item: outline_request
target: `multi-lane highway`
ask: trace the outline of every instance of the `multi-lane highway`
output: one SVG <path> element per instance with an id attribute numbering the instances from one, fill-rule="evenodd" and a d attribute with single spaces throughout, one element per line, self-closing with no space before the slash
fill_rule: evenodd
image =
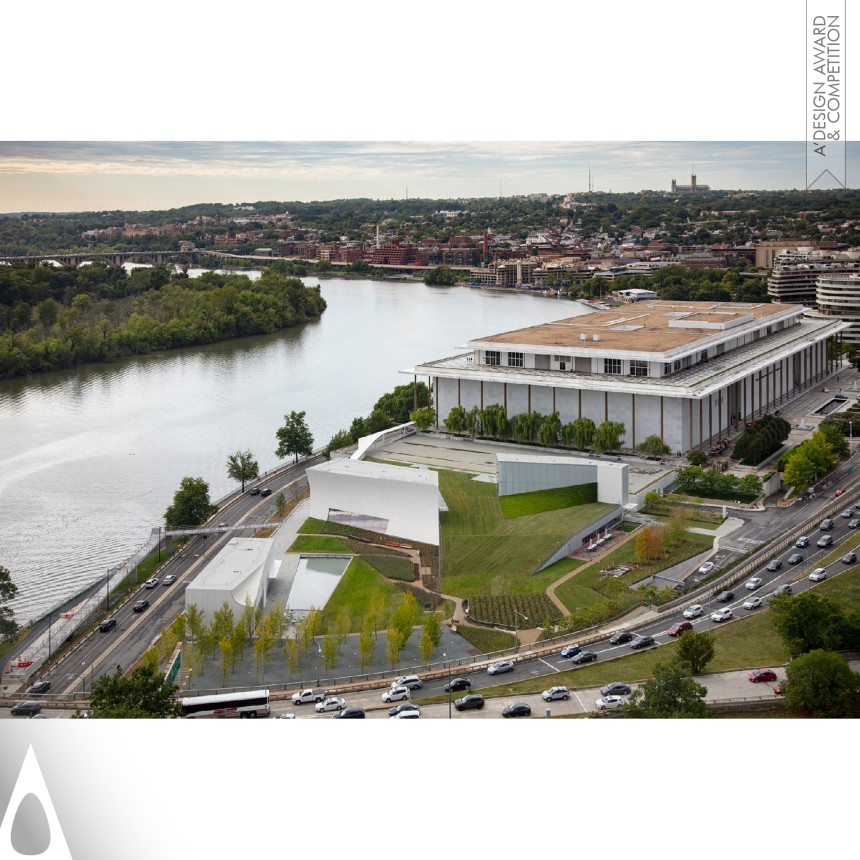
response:
<path id="1" fill-rule="evenodd" d="M 159 584 L 150 590 L 142 583 L 111 615 L 118 622 L 112 630 L 104 632 L 95 631 L 76 645 L 41 677 L 52 683 L 51 694 L 89 692 L 94 680 L 107 673 L 133 665 L 156 640 L 162 628 L 169 625 L 184 606 L 184 592 L 187 585 L 199 571 L 225 544 L 234 534 L 250 535 L 250 530 L 193 536 L 159 571 Z M 248 522 L 255 523 L 265 522 L 276 511 L 275 500 L 282 491 L 289 501 L 301 489 L 297 483 L 303 477 L 306 468 L 323 460 L 322 456 L 308 458 L 278 474 L 257 482 L 257 486 L 268 486 L 273 492 L 268 496 L 250 495 L 248 490 L 231 501 L 218 512 L 215 519 L 233 526 Z M 137 599 L 147 599 L 150 605 L 143 612 L 135 613 L 131 608 Z M 161 583 L 166 575 L 174 575 L 177 580 L 167 587 Z"/>

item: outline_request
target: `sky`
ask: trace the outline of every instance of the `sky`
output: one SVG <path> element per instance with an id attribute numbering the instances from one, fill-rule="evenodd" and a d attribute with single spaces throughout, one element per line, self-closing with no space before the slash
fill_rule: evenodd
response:
<path id="1" fill-rule="evenodd" d="M 50 13 L 15 3 L 3 12 L 8 33 L 39 31 L 40 54 L 34 56 L 28 39 L 7 39 L 0 62 L 6 86 L 0 146 L 0 212 L 169 208 L 199 202 L 231 203 L 348 198 L 471 197 L 587 190 L 589 163 L 596 190 L 669 189 L 672 178 L 687 184 L 694 163 L 699 182 L 716 189 L 793 189 L 806 187 L 807 177 L 808 26 L 818 4 L 842 0 L 785 0 L 779 4 L 725 0 L 718 11 L 681 0 L 617 1 L 611 7 L 547 0 L 533 14 L 516 7 L 438 0 L 433 14 L 408 13 L 395 0 L 372 0 L 360 5 L 331 0 L 324 21 L 316 7 L 260 0 L 252 16 L 201 15 L 195 5 L 150 0 L 145 15 L 97 0 L 72 7 L 59 4 Z M 857 70 L 848 65 L 839 94 L 859 92 Z M 856 187 L 860 153 L 852 143 L 848 172 Z M 840 104 L 850 132 L 853 114 Z"/>
<path id="2" fill-rule="evenodd" d="M 779 189 L 804 187 L 806 146 L 798 141 L 712 142 L 424 141 L 141 142 L 5 141 L 0 142 L 0 211 L 146 210 L 168 208 L 201 202 L 246 203 L 262 200 L 306 201 L 356 197 L 383 198 L 441 198 L 502 196 L 543 192 L 554 194 L 588 190 L 589 167 L 594 190 L 621 192 L 669 189 L 672 178 L 686 185 L 694 166 L 700 183 L 716 189 Z"/>

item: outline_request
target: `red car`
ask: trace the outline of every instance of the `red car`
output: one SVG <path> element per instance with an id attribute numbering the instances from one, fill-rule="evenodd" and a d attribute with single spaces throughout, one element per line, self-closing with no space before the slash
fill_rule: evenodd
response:
<path id="1" fill-rule="evenodd" d="M 689 621 L 680 621 L 673 625 L 667 632 L 668 635 L 673 636 L 680 636 L 684 631 L 693 630 L 693 624 Z"/>
<path id="2" fill-rule="evenodd" d="M 782 695 L 783 691 L 782 687 L 780 683 L 778 683 L 772 686 L 773 692 L 777 695 Z"/>
<path id="3" fill-rule="evenodd" d="M 753 670 L 748 676 L 749 681 L 754 682 L 775 682 L 777 679 L 777 675 L 773 670 L 767 669 L 761 669 L 757 670 Z"/>

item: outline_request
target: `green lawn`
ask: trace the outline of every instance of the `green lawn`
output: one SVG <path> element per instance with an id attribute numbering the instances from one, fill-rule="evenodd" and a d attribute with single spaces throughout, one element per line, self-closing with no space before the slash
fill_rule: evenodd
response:
<path id="1" fill-rule="evenodd" d="M 291 552 L 345 553 L 352 554 L 352 550 L 338 538 L 328 536 L 306 535 L 298 535 L 290 548 Z"/>
<path id="2" fill-rule="evenodd" d="M 548 489 L 499 497 L 500 504 L 505 518 L 510 519 L 566 508 L 597 501 L 597 482 L 582 485 Z"/>
<path id="3" fill-rule="evenodd" d="M 711 530 L 717 530 L 721 524 L 721 523 L 710 522 L 702 520 L 690 519 L 688 522 L 688 526 L 692 528 L 703 528 Z M 659 521 L 666 522 L 668 523 L 671 519 L 671 517 L 663 514 L 650 514 L 648 515 Z"/>
<path id="4" fill-rule="evenodd" d="M 603 559 L 572 577 L 557 589 L 556 595 L 572 613 L 576 608 L 592 605 L 601 602 L 605 598 L 595 588 L 602 581 L 599 570 L 618 565 L 626 565 L 635 563 L 635 540 L 631 539 L 626 543 L 620 546 Z M 642 579 L 661 569 L 677 564 L 702 552 L 713 545 L 713 537 L 688 532 L 686 542 L 675 550 L 671 558 L 652 563 L 637 571 L 637 579 Z M 636 595 L 631 591 L 628 603 L 632 606 L 636 601 Z"/>
<path id="5" fill-rule="evenodd" d="M 450 510 L 441 514 L 443 574 L 442 592 L 463 597 L 479 594 L 535 593 L 543 590 L 560 576 L 555 567 L 535 575 L 534 570 L 573 534 L 610 510 L 611 505 L 592 503 L 505 520 L 503 516 L 495 484 L 474 481 L 468 474 L 440 471 L 440 489 Z"/>
<path id="6" fill-rule="evenodd" d="M 465 639 L 485 654 L 501 651 L 513 647 L 515 643 L 514 634 L 494 629 L 460 625 L 457 632 Z"/>
<path id="7" fill-rule="evenodd" d="M 378 594 L 383 594 L 388 611 L 392 611 L 402 598 L 403 592 L 386 581 L 379 572 L 360 558 L 353 558 L 335 590 L 329 599 L 323 612 L 323 625 L 326 630 L 335 620 L 345 606 L 350 612 L 352 633 L 359 631 L 373 599 Z"/>

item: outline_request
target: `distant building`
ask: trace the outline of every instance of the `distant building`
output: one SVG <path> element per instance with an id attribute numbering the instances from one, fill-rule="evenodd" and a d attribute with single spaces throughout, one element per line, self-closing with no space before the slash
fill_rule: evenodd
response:
<path id="1" fill-rule="evenodd" d="M 697 182 L 697 175 L 692 173 L 690 185 L 678 185 L 675 179 L 672 179 L 671 184 L 671 193 L 676 194 L 681 194 L 711 191 L 709 185 L 699 185 Z"/>
<path id="2" fill-rule="evenodd" d="M 802 239 L 789 239 L 767 240 L 759 242 L 756 246 L 755 266 L 761 268 L 771 268 L 774 263 L 774 259 L 777 253 L 782 250 L 797 250 L 801 248 L 807 248 L 813 250 L 819 248 L 818 243 L 810 240 L 801 238 Z"/>
<path id="3" fill-rule="evenodd" d="M 826 252 L 809 248 L 780 250 L 776 253 L 771 274 L 768 281 L 768 295 L 776 302 L 796 303 L 810 305 L 817 305 L 817 287 L 820 277 L 830 275 L 860 273 L 860 250 L 843 254 Z"/>
<path id="4" fill-rule="evenodd" d="M 658 295 L 655 291 L 638 288 L 630 288 L 616 291 L 612 294 L 624 303 L 634 303 L 638 301 L 644 301 L 650 299 L 657 299 Z"/>
<path id="5" fill-rule="evenodd" d="M 851 324 L 851 328 L 844 332 L 844 340 L 856 347 L 860 347 L 860 272 L 852 273 L 844 272 L 823 274 L 818 277 L 816 287 L 816 310 L 808 312 L 808 316 L 820 319 L 838 319 Z"/>

